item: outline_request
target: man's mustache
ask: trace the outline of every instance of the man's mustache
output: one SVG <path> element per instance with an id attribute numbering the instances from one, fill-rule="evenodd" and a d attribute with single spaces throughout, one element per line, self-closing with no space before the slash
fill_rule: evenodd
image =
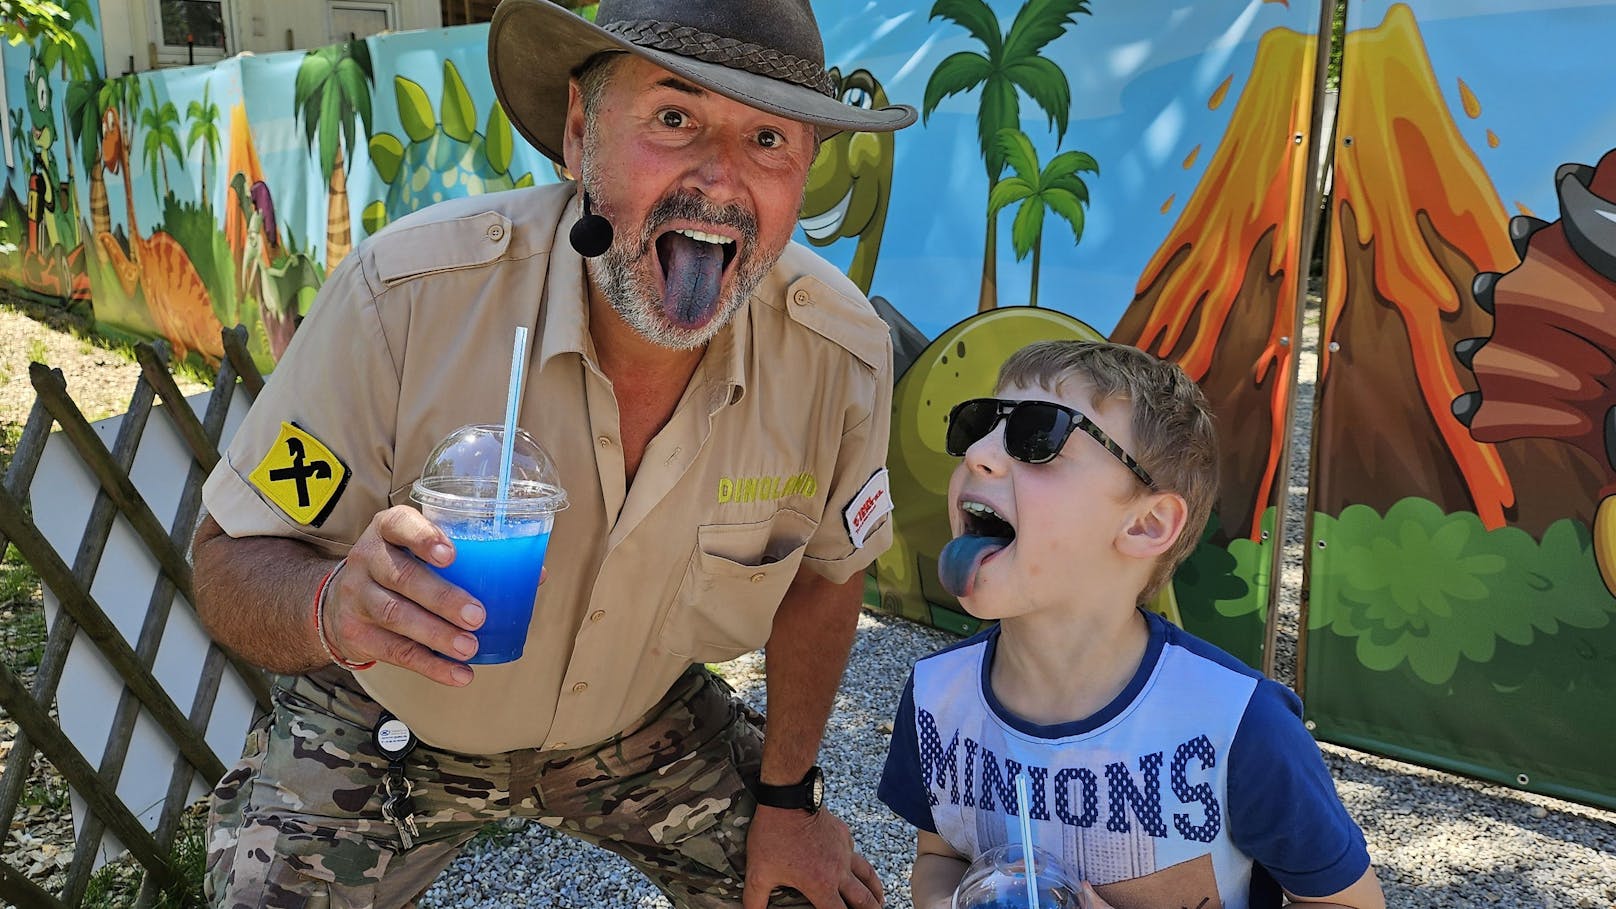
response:
<path id="1" fill-rule="evenodd" d="M 641 253 L 647 251 L 663 226 L 674 220 L 691 220 L 733 227 L 749 247 L 755 243 L 758 231 L 756 217 L 739 203 L 718 206 L 696 193 L 680 192 L 665 196 L 656 203 L 648 214 L 642 234 Z"/>

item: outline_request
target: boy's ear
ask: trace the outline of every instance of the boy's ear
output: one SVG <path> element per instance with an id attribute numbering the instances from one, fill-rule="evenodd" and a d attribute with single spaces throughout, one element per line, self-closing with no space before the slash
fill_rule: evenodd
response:
<path id="1" fill-rule="evenodd" d="M 1180 494 L 1169 492 L 1159 492 L 1142 497 L 1135 512 L 1118 539 L 1118 546 L 1124 555 L 1135 558 L 1148 559 L 1158 557 L 1170 549 L 1183 531 L 1187 521 L 1187 503 Z"/>

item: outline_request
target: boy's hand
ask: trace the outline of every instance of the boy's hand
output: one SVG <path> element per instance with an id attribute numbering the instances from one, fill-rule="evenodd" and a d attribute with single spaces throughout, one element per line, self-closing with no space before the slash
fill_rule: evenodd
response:
<path id="1" fill-rule="evenodd" d="M 1086 909 L 1114 909 L 1113 906 L 1100 897 L 1089 882 L 1085 881 L 1082 883 L 1083 897 L 1083 904 Z"/>

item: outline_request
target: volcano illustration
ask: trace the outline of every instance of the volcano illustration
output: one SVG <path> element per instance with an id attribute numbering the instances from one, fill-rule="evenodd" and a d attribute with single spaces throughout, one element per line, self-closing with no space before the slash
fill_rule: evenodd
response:
<path id="1" fill-rule="evenodd" d="M 1135 297 L 1112 333 L 1111 340 L 1131 344 L 1178 363 L 1204 390 L 1216 414 L 1222 450 L 1220 524 L 1229 535 L 1259 538 L 1262 513 L 1274 497 L 1274 483 L 1286 436 L 1285 420 L 1294 347 L 1291 338 L 1300 269 L 1298 239 L 1307 166 L 1306 146 L 1289 139 L 1307 130 L 1316 37 L 1276 28 L 1261 37 L 1251 73 L 1231 115 L 1224 139 L 1214 152 L 1201 181 L 1140 278 Z M 1225 80 L 1207 103 L 1215 109 L 1222 101 L 1230 80 Z"/>
<path id="2" fill-rule="evenodd" d="M 1419 496 L 1450 512 L 1474 511 L 1489 529 L 1510 524 L 1538 536 L 1554 520 L 1571 516 L 1589 523 L 1601 478 L 1597 464 L 1574 448 L 1541 438 L 1480 442 L 1453 412 L 1453 400 L 1475 389 L 1475 379 L 1452 355 L 1456 342 L 1489 333 L 1492 318 L 1474 296 L 1477 274 L 1510 272 L 1519 263 L 1526 237 L 1512 235 L 1505 206 L 1443 99 L 1413 13 L 1404 5 L 1392 6 L 1380 26 L 1347 34 L 1344 59 L 1353 60 L 1353 92 L 1343 92 L 1338 130 L 1319 399 L 1314 511 L 1338 515 L 1348 504 L 1365 504 L 1384 514 L 1397 500 Z"/>

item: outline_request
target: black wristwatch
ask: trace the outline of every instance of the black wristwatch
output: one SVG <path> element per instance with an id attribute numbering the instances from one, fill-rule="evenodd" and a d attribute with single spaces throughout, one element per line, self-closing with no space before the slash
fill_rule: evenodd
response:
<path id="1" fill-rule="evenodd" d="M 823 801 L 824 784 L 821 768 L 816 765 L 809 769 L 801 781 L 795 784 L 777 786 L 765 784 L 760 780 L 753 784 L 753 792 L 759 804 L 782 809 L 802 809 L 814 814 L 821 808 Z"/>

